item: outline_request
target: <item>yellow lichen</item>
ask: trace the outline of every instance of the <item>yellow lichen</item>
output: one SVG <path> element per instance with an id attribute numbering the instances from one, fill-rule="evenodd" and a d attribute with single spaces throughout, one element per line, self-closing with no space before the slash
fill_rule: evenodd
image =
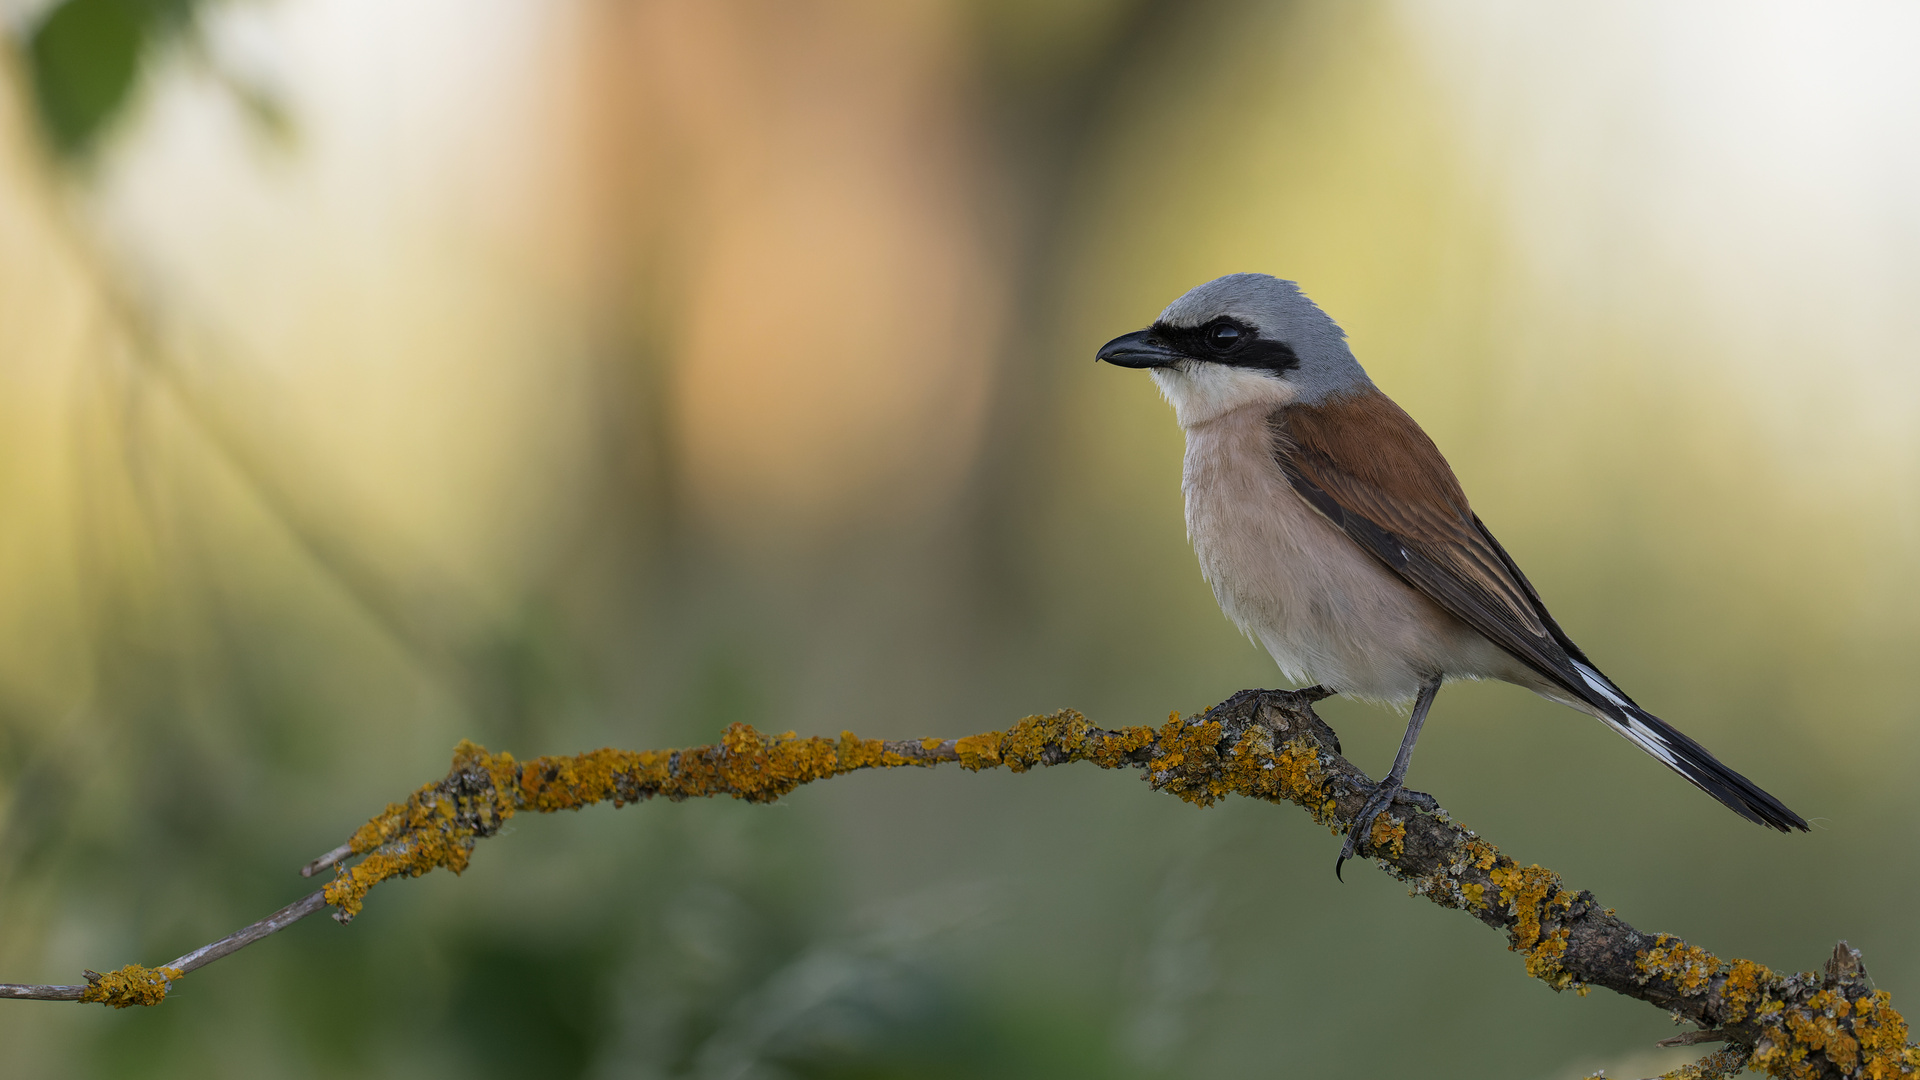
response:
<path id="1" fill-rule="evenodd" d="M 1841 1025 L 1851 1011 L 1851 1004 L 1845 997 L 1830 990 L 1822 990 L 1810 996 L 1805 1003 L 1785 1017 L 1786 1028 L 1799 1042 L 1810 1050 L 1824 1052 L 1828 1059 L 1849 1072 L 1858 1060 L 1858 1043 Z"/>
<path id="2" fill-rule="evenodd" d="M 1079 712 L 1069 709 L 1063 709 L 1051 714 L 1027 717 L 1016 723 L 1003 740 L 1000 750 L 1002 762 L 1016 774 L 1045 763 L 1044 754 L 1050 748 L 1056 748 L 1072 758 L 1082 749 L 1091 726 Z"/>
<path id="3" fill-rule="evenodd" d="M 1337 833 L 1341 830 L 1337 820 L 1337 806 L 1325 783 L 1325 773 L 1316 747 L 1305 740 L 1296 739 L 1286 742 L 1274 759 L 1279 794 L 1308 810 L 1315 820 Z"/>
<path id="4" fill-rule="evenodd" d="M 1516 951 L 1530 949 L 1539 941 L 1541 934 L 1541 903 L 1560 890 L 1558 876 L 1536 864 L 1522 868 L 1511 862 L 1495 866 L 1489 873 L 1490 880 L 1498 889 L 1499 902 L 1517 919 L 1510 933 L 1512 940 L 1510 947 Z"/>
<path id="5" fill-rule="evenodd" d="M 1495 845 L 1473 836 L 1462 844 L 1463 863 L 1483 871 L 1491 871 L 1500 859 L 1500 854 Z"/>
<path id="6" fill-rule="evenodd" d="M 1030 716 L 1022 719 L 1006 732 L 994 731 L 955 740 L 955 751 L 963 768 L 976 771 L 1004 765 L 1014 772 L 1023 772 L 1046 763 L 1045 754 L 1051 749 L 1065 760 L 1079 760 L 1089 757 L 1087 744 L 1093 729 L 1081 714 L 1071 709 L 1063 709 L 1051 714 Z M 1146 745 L 1147 740 L 1139 742 L 1133 749 Z M 1102 739 L 1103 745 L 1112 740 Z"/>
<path id="7" fill-rule="evenodd" d="M 1210 805 L 1229 789 L 1220 766 L 1219 743 L 1224 733 L 1224 725 L 1218 721 L 1195 723 L 1184 722 L 1176 712 L 1158 733 L 1158 754 L 1148 768 L 1154 785 L 1188 802 L 1203 806 Z"/>
<path id="8" fill-rule="evenodd" d="M 1878 991 L 1853 1001 L 1854 1020 L 1851 1033 L 1857 1042 L 1860 1058 L 1855 1074 L 1873 1080 L 1894 1080 L 1898 1077 L 1910 1077 L 1920 1070 L 1920 1051 L 1908 1044 L 1908 1026 L 1903 1017 L 1891 1007 L 1891 996 L 1885 991 Z"/>
<path id="9" fill-rule="evenodd" d="M 83 990 L 79 1001 L 104 1004 L 117 1008 L 156 1005 L 166 998 L 173 981 L 182 977 L 183 973 L 178 968 L 164 967 L 149 969 L 137 964 L 130 964 L 112 972 L 102 973 L 87 972 L 88 986 Z"/>
<path id="10" fill-rule="evenodd" d="M 1735 959 L 1730 966 L 1720 992 L 1725 1003 L 1724 1022 L 1737 1023 L 1745 1019 L 1774 977 L 1768 968 L 1744 959 Z"/>
<path id="11" fill-rule="evenodd" d="M 957 739 L 955 747 L 963 768 L 973 771 L 996 767 L 1002 763 L 1001 747 L 1005 737 L 1003 732 L 994 731 Z"/>
<path id="12" fill-rule="evenodd" d="M 1561 927 L 1543 935 L 1535 946 L 1527 952 L 1525 959 L 1526 971 L 1530 976 L 1547 982 L 1557 990 L 1564 989 L 1573 984 L 1574 978 L 1560 965 L 1570 939 L 1570 932 L 1567 928 Z"/>
<path id="13" fill-rule="evenodd" d="M 1085 758 L 1106 769 L 1119 768 L 1131 763 L 1132 755 L 1152 744 L 1154 737 L 1154 730 L 1145 726 L 1131 726 L 1092 741 Z"/>
<path id="14" fill-rule="evenodd" d="M 1561 966 L 1571 932 L 1558 922 L 1569 915 L 1577 897 L 1561 888 L 1558 876 L 1536 865 L 1521 867 L 1510 860 L 1501 860 L 1491 845 L 1484 845 L 1484 850 L 1468 852 L 1474 866 L 1484 861 L 1492 864 L 1487 877 L 1497 891 L 1498 902 L 1515 920 L 1509 931 L 1510 950 L 1524 953 L 1527 973 L 1560 991 L 1578 985 L 1577 980 Z M 1466 902 L 1477 907 L 1490 906 L 1483 888 L 1467 883 L 1460 888 Z"/>
<path id="15" fill-rule="evenodd" d="M 1709 952 L 1666 934 L 1656 936 L 1654 948 L 1636 951 L 1635 967 L 1644 979 L 1662 978 L 1671 981 L 1682 996 L 1703 993 L 1719 970 L 1720 962 Z"/>
<path id="16" fill-rule="evenodd" d="M 1404 854 L 1404 840 L 1406 833 L 1404 824 L 1394 822 L 1385 811 L 1376 816 L 1369 833 L 1369 841 L 1376 855 L 1383 853 L 1392 858 L 1397 858 Z"/>
<path id="17" fill-rule="evenodd" d="M 1222 794 L 1231 793 L 1270 801 L 1283 798 L 1279 793 L 1280 781 L 1272 767 L 1271 738 L 1268 732 L 1256 725 L 1246 729 L 1220 762 L 1220 788 Z"/>
<path id="18" fill-rule="evenodd" d="M 890 758 L 900 756 L 888 752 L 883 741 L 876 739 L 862 739 L 850 731 L 842 731 L 834 752 L 839 771 L 873 767 L 886 767 Z"/>

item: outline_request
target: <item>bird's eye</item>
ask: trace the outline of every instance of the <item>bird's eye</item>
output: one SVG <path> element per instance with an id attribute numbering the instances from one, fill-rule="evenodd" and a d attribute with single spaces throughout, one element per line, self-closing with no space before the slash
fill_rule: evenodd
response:
<path id="1" fill-rule="evenodd" d="M 1232 323 L 1223 322 L 1210 327 L 1207 336 L 1208 343 L 1213 349 L 1225 351 L 1240 343 L 1244 335 L 1242 328 Z"/>

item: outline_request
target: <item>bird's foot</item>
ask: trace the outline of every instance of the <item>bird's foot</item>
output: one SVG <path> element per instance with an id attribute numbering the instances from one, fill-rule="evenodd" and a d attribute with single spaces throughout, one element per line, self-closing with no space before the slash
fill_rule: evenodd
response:
<path id="1" fill-rule="evenodd" d="M 1336 878 L 1341 880 L 1341 868 L 1345 861 L 1355 855 L 1364 838 L 1368 838 L 1379 815 L 1389 810 L 1396 801 L 1406 802 L 1430 812 L 1439 808 L 1437 800 L 1425 793 L 1406 790 L 1399 779 L 1390 776 L 1375 786 L 1349 831 L 1336 864 Z"/>

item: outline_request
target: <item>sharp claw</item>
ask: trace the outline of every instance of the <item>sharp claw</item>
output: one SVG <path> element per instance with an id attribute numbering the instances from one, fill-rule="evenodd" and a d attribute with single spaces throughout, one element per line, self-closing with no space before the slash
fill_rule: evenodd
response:
<path id="1" fill-rule="evenodd" d="M 1363 829 L 1370 832 L 1373 823 L 1381 813 L 1390 812 L 1395 799 L 1406 790 L 1399 783 L 1389 787 L 1382 781 L 1369 796 L 1360 813 L 1347 834 L 1341 854 L 1336 862 L 1336 879 L 1341 880 L 1342 863 L 1357 853 Z"/>

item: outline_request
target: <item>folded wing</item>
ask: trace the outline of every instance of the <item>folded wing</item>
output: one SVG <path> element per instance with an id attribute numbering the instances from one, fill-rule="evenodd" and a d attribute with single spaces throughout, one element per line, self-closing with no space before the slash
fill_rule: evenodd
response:
<path id="1" fill-rule="evenodd" d="M 1404 411 L 1375 389 L 1324 403 L 1280 409 L 1271 418 L 1275 459 L 1299 496 L 1415 589 L 1598 714 L 1609 725 L 1743 817 L 1779 829 L 1807 829 L 1805 821 L 1673 727 L 1639 707 L 1595 667 L 1554 621 L 1532 586 L 1470 508 L 1462 488 L 1436 446 Z"/>

